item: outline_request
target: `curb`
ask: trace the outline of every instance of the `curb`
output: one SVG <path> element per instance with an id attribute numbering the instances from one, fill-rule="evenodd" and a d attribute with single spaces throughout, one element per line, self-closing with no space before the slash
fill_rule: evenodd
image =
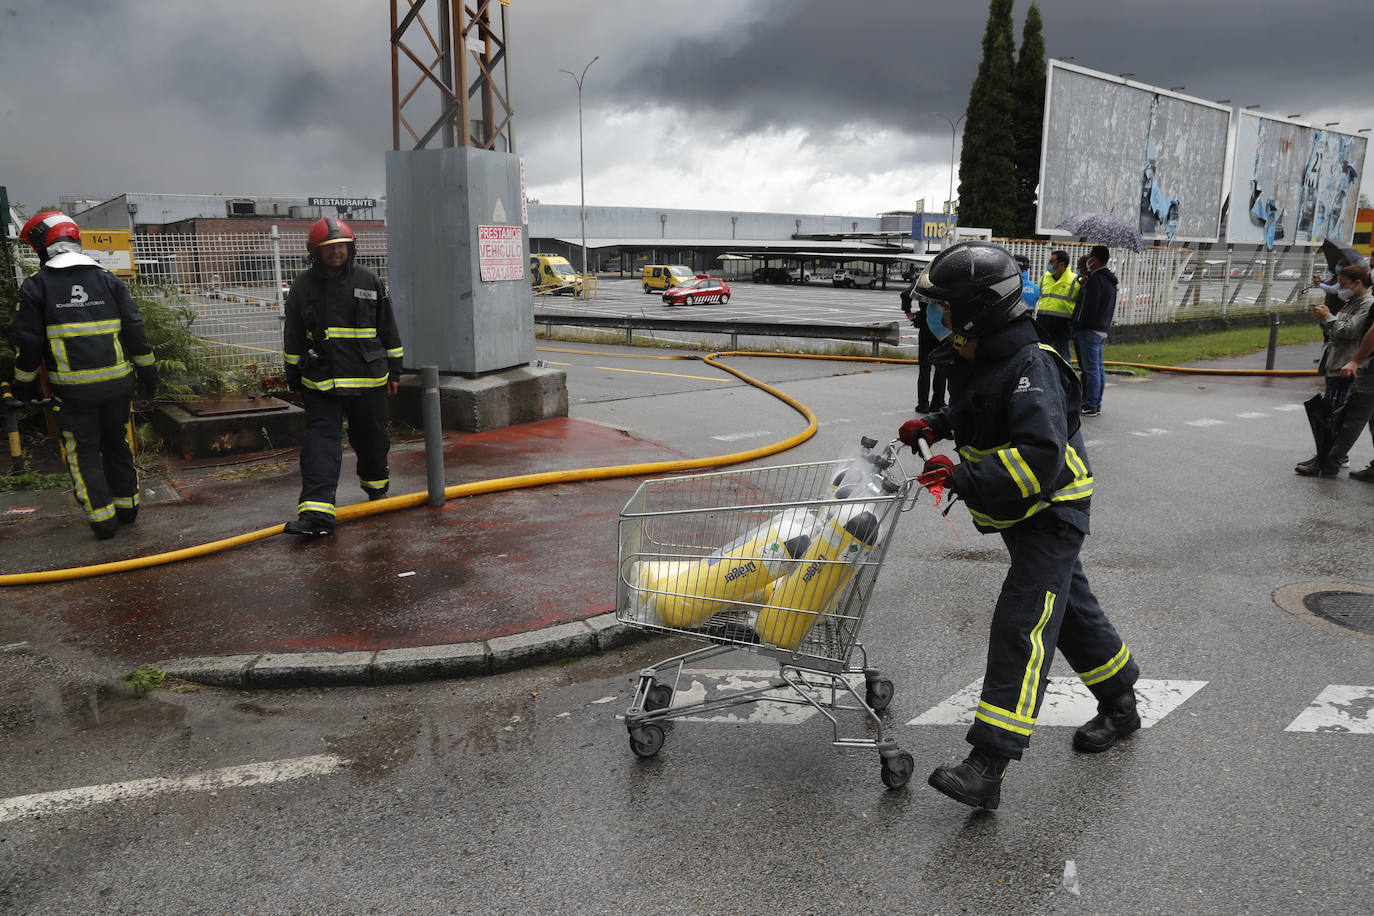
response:
<path id="1" fill-rule="evenodd" d="M 493 674 L 565 658 L 593 654 L 615 648 L 645 637 L 642 632 L 618 622 L 613 611 L 584 620 L 482 641 L 399 649 L 336 652 L 270 653 L 172 659 L 154 663 L 169 676 L 209 686 L 248 690 L 297 687 L 373 686 Z"/>

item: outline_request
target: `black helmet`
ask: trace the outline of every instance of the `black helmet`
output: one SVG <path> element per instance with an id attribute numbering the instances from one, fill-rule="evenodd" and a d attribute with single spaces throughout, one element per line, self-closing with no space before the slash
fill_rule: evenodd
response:
<path id="1" fill-rule="evenodd" d="M 920 297 L 944 304 L 948 307 L 953 333 L 966 338 L 978 337 L 1026 313 L 1027 309 L 1021 299 L 1022 281 L 1019 267 L 1011 254 L 1002 246 L 982 241 L 966 241 L 955 244 L 937 255 L 918 281 L 915 292 Z"/>

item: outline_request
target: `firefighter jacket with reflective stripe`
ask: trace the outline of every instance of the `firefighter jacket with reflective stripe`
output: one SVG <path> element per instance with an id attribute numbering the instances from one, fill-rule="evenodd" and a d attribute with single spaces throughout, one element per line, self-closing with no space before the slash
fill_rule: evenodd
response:
<path id="1" fill-rule="evenodd" d="M 369 269 L 356 265 L 351 256 L 339 277 L 328 277 L 322 264 L 316 264 L 295 279 L 285 305 L 284 354 L 288 377 L 299 371 L 302 385 L 315 391 L 349 395 L 399 379 L 403 350 L 390 299 L 383 282 Z"/>
<path id="2" fill-rule="evenodd" d="M 1057 280 L 1048 270 L 1043 276 L 1040 286 L 1040 296 L 1038 309 L 1041 314 L 1051 313 L 1064 318 L 1072 318 L 1079 287 L 1079 278 L 1075 272 L 1066 268 Z"/>
<path id="3" fill-rule="evenodd" d="M 955 440 L 961 460 L 953 472 L 954 490 L 966 503 L 976 527 L 985 533 L 1004 530 L 1041 512 L 1051 512 L 1087 534 L 1093 481 L 1079 427 L 1080 387 L 1074 372 L 1052 348 L 1041 343 L 1028 315 L 979 338 L 974 360 L 956 357 L 948 373 L 955 398 L 938 416 Z"/>
<path id="4" fill-rule="evenodd" d="M 87 258 L 62 257 L 66 267 L 55 268 L 50 263 L 22 283 L 14 333 L 18 347 L 15 363 L 15 380 L 27 383 L 37 380 L 40 366 L 46 360 L 53 394 L 65 403 L 92 404 L 133 395 L 136 366 L 152 366 L 156 361 L 145 335 L 143 320 L 124 283 Z"/>

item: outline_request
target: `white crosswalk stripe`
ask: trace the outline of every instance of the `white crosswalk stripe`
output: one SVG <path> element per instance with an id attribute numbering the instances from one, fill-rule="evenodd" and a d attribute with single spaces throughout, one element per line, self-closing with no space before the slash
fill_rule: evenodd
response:
<path id="1" fill-rule="evenodd" d="M 1037 719 L 1037 726 L 1059 726 L 1078 727 L 1097 714 L 1096 699 L 1077 677 L 1051 677 Z M 1207 681 L 1142 679 L 1135 686 L 1142 727 L 1150 727 L 1177 708 L 1205 685 Z M 911 725 L 966 725 L 972 722 L 982 686 L 981 678 L 906 724 Z"/>
<path id="2" fill-rule="evenodd" d="M 1338 685 L 1328 685 L 1309 706 L 1288 725 L 1285 731 L 1293 732 L 1374 734 L 1374 687 Z"/>
<path id="3" fill-rule="evenodd" d="M 1268 412 L 1256 411 L 1249 411 L 1235 414 L 1238 418 L 1247 419 L 1256 419 L 1265 418 L 1269 416 Z"/>
<path id="4" fill-rule="evenodd" d="M 1185 421 L 1186 425 L 1197 427 L 1207 427 L 1221 425 L 1225 425 L 1227 421 L 1209 418 L 1197 418 L 1199 419 Z"/>

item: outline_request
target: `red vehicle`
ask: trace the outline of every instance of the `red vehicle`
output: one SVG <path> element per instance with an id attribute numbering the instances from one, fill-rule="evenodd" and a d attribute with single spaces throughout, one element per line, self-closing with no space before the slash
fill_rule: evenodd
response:
<path id="1" fill-rule="evenodd" d="M 731 294 L 730 286 L 722 280 L 708 277 L 698 277 L 681 285 L 669 288 L 663 293 L 662 298 L 665 305 L 689 305 L 701 302 L 717 302 L 723 304 L 729 301 Z"/>

